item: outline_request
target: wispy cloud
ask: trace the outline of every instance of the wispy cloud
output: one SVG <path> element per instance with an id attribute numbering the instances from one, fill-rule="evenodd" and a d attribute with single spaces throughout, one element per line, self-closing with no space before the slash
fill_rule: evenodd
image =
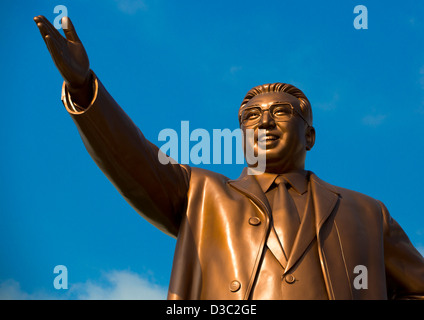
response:
<path id="1" fill-rule="evenodd" d="M 316 107 L 322 110 L 327 111 L 335 110 L 339 101 L 340 97 L 338 93 L 334 93 L 332 97 L 329 101 L 323 102 L 318 102 L 314 104 L 314 107 Z"/>
<path id="2" fill-rule="evenodd" d="M 0 300 L 49 300 L 55 298 L 50 295 L 46 294 L 45 292 L 41 291 L 30 293 L 23 291 L 20 285 L 17 281 L 10 279 L 7 280 L 0 283 Z"/>
<path id="3" fill-rule="evenodd" d="M 379 114 L 375 115 L 367 115 L 362 118 L 362 123 L 367 126 L 374 127 L 376 127 L 382 124 L 383 122 L 387 117 L 387 115 Z"/>
<path id="4" fill-rule="evenodd" d="M 230 73 L 233 75 L 242 70 L 242 67 L 240 66 L 232 66 L 230 69 Z"/>
<path id="5" fill-rule="evenodd" d="M 167 291 L 165 288 L 151 283 L 137 274 L 129 271 L 113 271 L 105 274 L 106 283 L 103 284 L 90 281 L 81 284 L 77 284 L 70 288 L 71 292 L 76 294 L 77 299 L 86 300 L 159 300 L 166 299 Z"/>
<path id="6" fill-rule="evenodd" d="M 138 12 L 138 11 L 147 9 L 147 6 L 144 1 L 140 0 L 115 0 L 118 6 L 119 10 L 127 14 L 131 14 L 132 15 Z"/>
<path id="7" fill-rule="evenodd" d="M 236 81 L 238 81 L 239 78 L 243 72 L 243 67 L 239 65 L 232 65 L 225 69 L 223 71 L 223 76 L 222 80 L 226 82 L 233 83 Z"/>
<path id="8" fill-rule="evenodd" d="M 0 284 L 0 300 L 47 300 L 64 299 L 87 300 L 162 300 L 166 299 L 167 293 L 167 289 L 161 286 L 152 283 L 136 273 L 128 271 L 115 271 L 104 273 L 102 279 L 94 281 L 90 280 L 83 283 L 70 284 L 66 294 L 61 290 L 61 295 L 54 296 L 51 294 L 45 294 L 42 290 L 31 293 L 25 292 L 17 281 L 13 280 L 6 280 Z"/>

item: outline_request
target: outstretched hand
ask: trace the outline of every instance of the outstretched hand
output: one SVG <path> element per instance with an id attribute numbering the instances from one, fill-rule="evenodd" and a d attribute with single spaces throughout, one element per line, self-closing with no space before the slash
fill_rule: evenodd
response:
<path id="1" fill-rule="evenodd" d="M 45 43 L 56 66 L 63 78 L 75 101 L 83 106 L 87 106 L 90 102 L 92 89 L 91 84 L 89 61 L 87 54 L 80 40 L 70 19 L 67 17 L 62 18 L 62 24 L 66 38 L 62 36 L 56 28 L 43 16 L 41 15 L 34 18 Z"/>

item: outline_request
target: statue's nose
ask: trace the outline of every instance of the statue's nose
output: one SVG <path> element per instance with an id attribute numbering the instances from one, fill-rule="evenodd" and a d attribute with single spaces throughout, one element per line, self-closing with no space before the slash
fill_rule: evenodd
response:
<path id="1" fill-rule="evenodd" d="M 275 121 L 271 115 L 270 111 L 268 110 L 264 110 L 259 124 L 259 128 L 265 128 L 275 126 Z"/>

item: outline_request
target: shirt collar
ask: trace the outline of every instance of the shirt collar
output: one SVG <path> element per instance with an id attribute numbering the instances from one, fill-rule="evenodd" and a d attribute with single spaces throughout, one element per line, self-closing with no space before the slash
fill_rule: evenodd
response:
<path id="1" fill-rule="evenodd" d="M 304 194 L 307 190 L 308 179 L 307 178 L 307 171 L 295 171 L 281 174 L 290 184 L 296 192 L 300 194 Z M 263 192 L 266 193 L 269 189 L 275 180 L 280 174 L 264 173 L 263 174 L 255 176 Z"/>

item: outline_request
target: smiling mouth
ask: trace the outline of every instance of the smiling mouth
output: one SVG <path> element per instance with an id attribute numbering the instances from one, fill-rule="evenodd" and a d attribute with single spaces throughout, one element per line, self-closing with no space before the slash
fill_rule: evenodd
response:
<path id="1" fill-rule="evenodd" d="M 279 140 L 279 137 L 275 135 L 267 135 L 262 137 L 261 137 L 259 141 L 259 142 L 263 142 L 268 143 Z"/>

